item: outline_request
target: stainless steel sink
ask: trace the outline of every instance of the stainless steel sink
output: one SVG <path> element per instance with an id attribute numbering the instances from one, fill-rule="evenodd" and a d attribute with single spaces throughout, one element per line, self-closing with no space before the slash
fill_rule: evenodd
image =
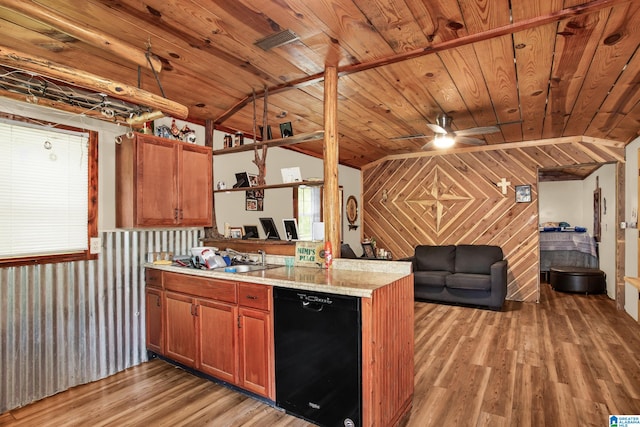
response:
<path id="1" fill-rule="evenodd" d="M 239 273 L 257 271 L 281 267 L 281 265 L 274 264 L 258 265 L 260 264 L 252 265 L 242 264 L 240 265 L 234 265 L 227 268 L 235 268 L 237 273 Z"/>

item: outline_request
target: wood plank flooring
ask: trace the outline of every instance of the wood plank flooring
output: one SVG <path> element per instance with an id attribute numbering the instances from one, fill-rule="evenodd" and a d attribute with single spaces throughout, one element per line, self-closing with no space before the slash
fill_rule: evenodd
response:
<path id="1" fill-rule="evenodd" d="M 502 312 L 419 302 L 415 302 L 415 393 L 412 410 L 404 424 L 413 427 L 449 425 L 466 426 L 608 426 L 608 414 L 640 414 L 640 325 L 626 314 L 615 309 L 615 303 L 603 295 L 583 295 L 556 293 L 543 283 L 541 304 L 507 301 Z M 80 386 L 22 408 L 0 415 L 0 426 L 291 426 L 295 427 L 312 425 L 265 404 L 188 373 L 162 361 L 154 360 L 98 382 Z"/>

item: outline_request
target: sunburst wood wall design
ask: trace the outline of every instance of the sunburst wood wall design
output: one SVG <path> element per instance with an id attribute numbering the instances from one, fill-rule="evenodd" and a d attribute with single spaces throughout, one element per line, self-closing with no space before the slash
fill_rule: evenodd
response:
<path id="1" fill-rule="evenodd" d="M 555 143 L 512 144 L 507 148 L 477 147 L 452 151 L 440 155 L 431 153 L 404 157 L 395 156 L 363 168 L 363 232 L 366 237 L 374 236 L 381 247 L 391 251 L 395 258 L 410 256 L 417 244 L 488 244 L 501 246 L 508 261 L 508 299 L 522 301 L 539 301 L 538 202 L 537 179 L 538 169 L 580 164 L 624 162 L 624 147 L 618 143 L 576 137 L 564 139 Z M 532 203 L 515 203 L 514 186 L 522 184 L 531 184 Z M 505 195 L 497 184 L 503 177 L 511 183 Z"/>

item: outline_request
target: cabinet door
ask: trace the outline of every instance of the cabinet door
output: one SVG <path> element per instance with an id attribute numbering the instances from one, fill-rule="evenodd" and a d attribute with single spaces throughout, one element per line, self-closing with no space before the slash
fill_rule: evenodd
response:
<path id="1" fill-rule="evenodd" d="M 197 309 L 194 298 L 170 292 L 165 292 L 165 327 L 166 331 L 165 340 L 165 355 L 170 358 L 185 365 L 192 367 L 196 367 L 197 347 L 197 323 L 196 321 Z"/>
<path id="2" fill-rule="evenodd" d="M 211 150 L 205 147 L 190 145 L 182 145 L 180 150 L 179 161 L 178 183 L 179 187 L 178 193 L 180 198 L 178 223 L 185 226 L 210 226 L 212 222 L 212 157 Z"/>
<path id="3" fill-rule="evenodd" d="M 274 400 L 273 385 L 274 381 L 273 374 L 273 338 L 271 313 L 240 307 L 239 312 L 239 330 L 238 334 L 240 343 L 239 349 L 240 367 L 239 386 L 247 390 Z"/>
<path id="4" fill-rule="evenodd" d="M 199 370 L 233 384 L 237 384 L 238 368 L 236 327 L 237 317 L 237 306 L 208 300 L 199 300 L 200 347 L 199 356 Z"/>
<path id="5" fill-rule="evenodd" d="M 146 288 L 146 313 L 145 317 L 146 323 L 146 348 L 158 354 L 163 354 L 163 293 L 161 290 L 152 288 Z"/>
<path id="6" fill-rule="evenodd" d="M 136 223 L 141 226 L 162 225 L 175 225 L 179 213 L 178 208 L 176 174 L 178 169 L 177 164 L 177 154 L 178 147 L 174 141 L 142 136 L 138 136 L 137 148 L 136 199 Z"/>

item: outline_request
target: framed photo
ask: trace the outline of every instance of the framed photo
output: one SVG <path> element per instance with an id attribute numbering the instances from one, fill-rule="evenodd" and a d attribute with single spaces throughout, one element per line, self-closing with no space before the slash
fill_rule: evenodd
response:
<path id="1" fill-rule="evenodd" d="M 260 134 L 262 140 L 264 141 L 273 139 L 272 134 L 271 126 L 269 125 L 267 125 L 267 129 L 266 136 L 264 134 L 264 128 L 263 126 L 259 126 Z"/>
<path id="2" fill-rule="evenodd" d="M 259 228 L 255 225 L 245 225 L 244 228 L 244 238 L 249 239 L 255 238 L 259 238 L 258 229 Z"/>
<path id="3" fill-rule="evenodd" d="M 362 246 L 365 258 L 374 258 L 376 257 L 374 249 L 372 243 L 362 243 Z"/>
<path id="4" fill-rule="evenodd" d="M 277 240 L 281 240 L 273 218 L 259 218 L 261 224 L 266 236 L 266 239 Z"/>
<path id="5" fill-rule="evenodd" d="M 287 123 L 282 123 L 279 125 L 282 139 L 283 138 L 293 136 L 292 123 L 290 122 L 285 122 Z"/>
<path id="6" fill-rule="evenodd" d="M 258 201 L 257 199 L 247 198 L 246 201 L 246 210 L 249 211 L 257 211 L 258 209 Z"/>
<path id="7" fill-rule="evenodd" d="M 237 182 L 233 186 L 233 188 L 237 188 L 250 187 L 250 182 L 249 175 L 245 172 L 241 172 L 239 173 L 235 173 L 236 180 Z"/>
<path id="8" fill-rule="evenodd" d="M 254 174 L 246 174 L 248 175 L 249 185 L 250 187 L 254 187 L 258 185 L 258 175 Z"/>
<path id="9" fill-rule="evenodd" d="M 298 239 L 298 233 L 297 220 L 295 219 L 283 219 L 283 227 L 285 231 L 286 239 L 286 240 L 291 241 L 297 241 Z"/>
<path id="10" fill-rule="evenodd" d="M 531 186 L 529 185 L 516 185 L 515 188 L 515 199 L 516 203 L 530 203 L 532 200 L 531 190 Z"/>
<path id="11" fill-rule="evenodd" d="M 231 227 L 230 230 L 230 237 L 233 239 L 242 239 L 242 228 L 240 227 Z"/>

